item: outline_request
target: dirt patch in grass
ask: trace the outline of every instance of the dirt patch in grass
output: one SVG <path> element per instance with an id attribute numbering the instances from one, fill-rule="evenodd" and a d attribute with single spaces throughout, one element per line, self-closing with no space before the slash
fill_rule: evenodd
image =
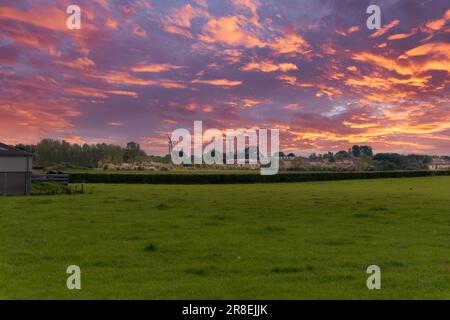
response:
<path id="1" fill-rule="evenodd" d="M 157 246 L 154 244 L 152 243 L 148 245 L 143 249 L 148 252 L 153 252 L 157 251 Z"/>

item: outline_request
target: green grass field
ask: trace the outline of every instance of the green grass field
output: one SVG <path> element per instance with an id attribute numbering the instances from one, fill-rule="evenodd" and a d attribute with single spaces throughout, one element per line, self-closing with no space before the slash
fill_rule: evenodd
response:
<path id="1" fill-rule="evenodd" d="M 345 299 L 407 299 L 426 298 L 450 299 L 450 177 L 413 178 L 279 184 L 215 185 L 85 185 L 86 194 L 0 198 L 0 299 L 99 299 Z M 80 266 L 82 273 L 82 290 L 69 291 L 66 287 L 66 268 L 72 264 Z M 366 286 L 366 267 L 372 264 L 380 265 L 382 274 L 382 290 L 368 290 Z"/>

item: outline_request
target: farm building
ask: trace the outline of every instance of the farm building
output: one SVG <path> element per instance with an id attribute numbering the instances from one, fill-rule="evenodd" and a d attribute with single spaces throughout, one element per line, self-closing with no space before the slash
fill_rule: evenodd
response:
<path id="1" fill-rule="evenodd" d="M 31 194 L 32 157 L 32 155 L 26 152 L 14 148 L 5 144 L 0 143 L 0 195 L 27 195 Z"/>
<path id="2" fill-rule="evenodd" d="M 450 169 L 450 161 L 447 159 L 440 158 L 434 157 L 431 163 L 428 165 L 428 169 L 431 170 L 446 170 Z"/>

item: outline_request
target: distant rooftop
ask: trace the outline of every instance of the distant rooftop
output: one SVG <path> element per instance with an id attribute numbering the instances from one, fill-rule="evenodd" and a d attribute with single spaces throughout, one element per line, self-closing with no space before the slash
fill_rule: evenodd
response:
<path id="1" fill-rule="evenodd" d="M 0 157 L 8 156 L 23 157 L 30 157 L 33 155 L 29 153 L 22 150 L 17 149 L 8 145 L 1 143 L 0 144 Z"/>

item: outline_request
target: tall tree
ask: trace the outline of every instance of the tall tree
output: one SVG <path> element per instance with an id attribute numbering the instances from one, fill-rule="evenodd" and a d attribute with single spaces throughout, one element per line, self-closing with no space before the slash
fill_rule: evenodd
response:
<path id="1" fill-rule="evenodd" d="M 356 145 L 353 145 L 352 148 L 352 155 L 355 157 L 360 157 L 361 155 L 361 151 L 360 146 Z"/>

